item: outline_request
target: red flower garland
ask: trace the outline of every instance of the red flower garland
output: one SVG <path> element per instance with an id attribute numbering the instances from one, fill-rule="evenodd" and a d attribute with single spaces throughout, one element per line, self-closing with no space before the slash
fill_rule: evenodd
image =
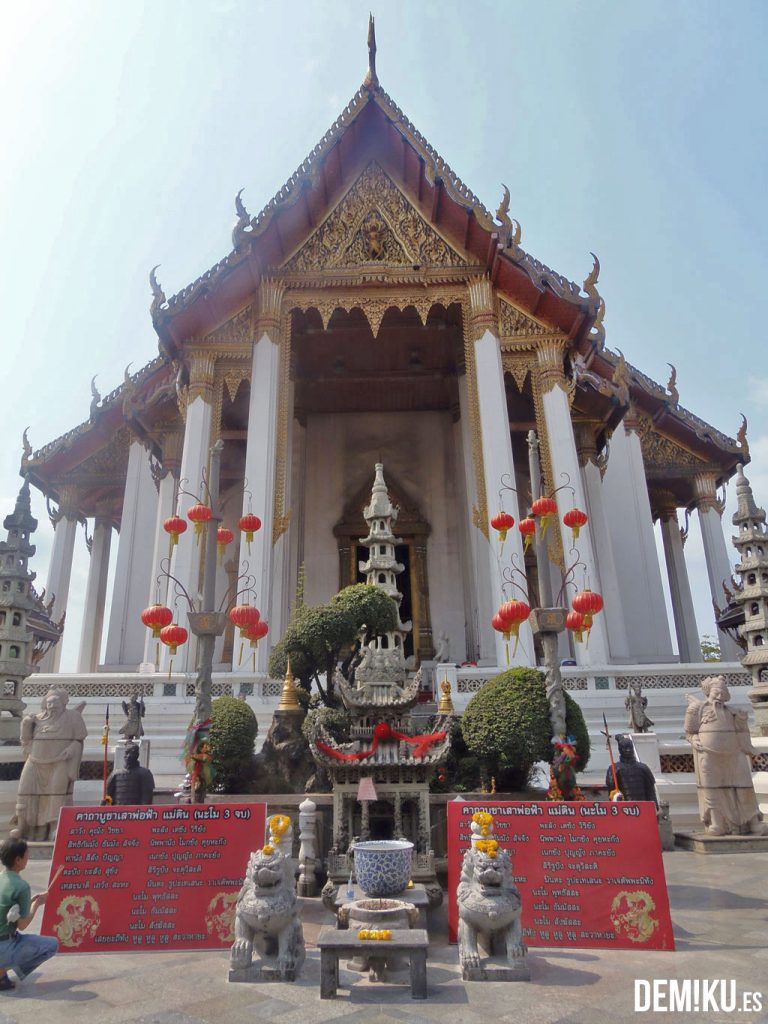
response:
<path id="1" fill-rule="evenodd" d="M 447 735 L 447 731 L 440 731 L 435 733 L 410 736 L 394 730 L 387 722 L 381 722 L 374 727 L 372 747 L 368 750 L 356 752 L 344 752 L 336 749 L 321 741 L 316 742 L 317 748 L 335 759 L 342 761 L 359 761 L 374 754 L 379 742 L 396 739 L 410 743 L 414 745 L 413 757 L 422 757 L 426 754 L 429 747 L 434 743 L 444 739 Z"/>

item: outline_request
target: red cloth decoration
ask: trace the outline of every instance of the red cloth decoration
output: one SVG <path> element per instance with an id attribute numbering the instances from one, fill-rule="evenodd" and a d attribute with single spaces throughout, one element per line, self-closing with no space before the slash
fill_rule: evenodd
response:
<path id="1" fill-rule="evenodd" d="M 360 761 L 374 754 L 379 742 L 396 739 L 410 743 L 414 745 L 413 757 L 423 757 L 432 744 L 441 740 L 447 736 L 447 731 L 440 731 L 435 733 L 410 736 L 394 730 L 387 722 L 381 722 L 374 727 L 372 746 L 368 750 L 356 752 L 346 752 L 340 751 L 321 741 L 316 742 L 317 748 L 337 760 L 344 761 Z"/>

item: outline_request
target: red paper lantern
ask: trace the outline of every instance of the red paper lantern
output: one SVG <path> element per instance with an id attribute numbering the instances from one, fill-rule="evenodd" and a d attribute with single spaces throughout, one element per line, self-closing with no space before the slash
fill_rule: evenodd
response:
<path id="1" fill-rule="evenodd" d="M 586 513 L 577 508 L 573 508 L 565 513 L 563 517 L 563 523 L 571 529 L 574 542 L 578 538 L 580 529 L 583 526 L 588 522 L 588 517 Z"/>
<path id="2" fill-rule="evenodd" d="M 520 624 L 528 619 L 531 611 L 529 605 L 525 602 L 517 599 L 513 599 L 502 604 L 497 613 L 503 620 L 509 624 L 512 635 L 517 636 Z"/>
<path id="3" fill-rule="evenodd" d="M 524 538 L 524 553 L 527 551 L 534 538 L 536 529 L 536 524 L 534 518 L 528 517 L 519 522 L 518 527 Z"/>
<path id="4" fill-rule="evenodd" d="M 245 532 L 246 536 L 246 540 L 249 544 L 253 539 L 254 533 L 260 529 L 262 524 L 260 518 L 249 512 L 241 517 L 238 524 L 241 531 Z"/>
<path id="5" fill-rule="evenodd" d="M 188 636 L 188 631 L 183 627 L 175 623 L 166 626 L 160 630 L 160 641 L 169 648 L 171 655 L 175 654 L 178 647 L 186 643 Z"/>
<path id="6" fill-rule="evenodd" d="M 178 515 L 174 515 L 164 521 L 164 530 L 171 536 L 171 546 L 175 546 L 178 542 L 178 537 L 187 530 L 187 522 Z"/>
<path id="7" fill-rule="evenodd" d="M 234 540 L 234 535 L 232 531 L 225 527 L 220 526 L 217 530 L 217 545 L 220 562 L 223 558 L 226 546 Z"/>
<path id="8" fill-rule="evenodd" d="M 141 614 L 141 620 L 144 625 L 152 629 L 152 634 L 154 639 L 159 639 L 162 628 L 171 624 L 173 619 L 172 611 L 168 608 L 159 604 L 155 604 L 143 610 Z"/>
<path id="9" fill-rule="evenodd" d="M 531 610 L 528 604 L 523 601 L 513 599 L 502 604 L 492 620 L 492 627 L 502 633 L 507 644 L 512 635 L 515 639 L 514 653 L 516 653 L 519 639 L 519 628 L 521 623 L 527 620 Z M 509 664 L 508 645 L 506 651 L 507 663 Z"/>
<path id="10" fill-rule="evenodd" d="M 509 513 L 502 511 L 493 516 L 490 522 L 491 526 L 499 533 L 499 540 L 503 543 L 506 537 L 508 530 L 514 526 L 515 519 Z"/>
<path id="11" fill-rule="evenodd" d="M 584 616 L 578 611 L 570 611 L 566 618 L 566 628 L 574 633 L 575 640 L 578 642 L 583 642 L 583 634 L 585 629 Z"/>
<path id="12" fill-rule="evenodd" d="M 188 519 L 194 523 L 195 527 L 195 533 L 198 537 L 202 531 L 204 526 L 212 517 L 212 509 L 208 506 L 202 503 L 197 503 L 188 510 L 187 515 Z"/>
<path id="13" fill-rule="evenodd" d="M 245 638 L 249 640 L 251 648 L 257 648 L 259 640 L 264 638 L 268 634 L 269 630 L 268 623 L 264 620 L 258 620 L 245 634 Z"/>
<path id="14" fill-rule="evenodd" d="M 599 613 L 604 608 L 604 603 L 601 595 L 586 587 L 583 591 L 577 593 L 574 597 L 572 603 L 574 611 L 581 613 L 584 619 L 584 627 L 587 631 L 591 628 L 593 616 Z"/>
<path id="15" fill-rule="evenodd" d="M 557 505 L 553 498 L 546 496 L 542 496 L 535 500 L 532 505 L 532 515 L 540 517 L 550 516 L 557 513 Z"/>
<path id="16" fill-rule="evenodd" d="M 260 616 L 260 611 L 254 606 L 246 604 L 234 606 L 229 612 L 229 617 L 232 623 L 240 629 L 240 636 L 244 638 L 259 624 Z"/>

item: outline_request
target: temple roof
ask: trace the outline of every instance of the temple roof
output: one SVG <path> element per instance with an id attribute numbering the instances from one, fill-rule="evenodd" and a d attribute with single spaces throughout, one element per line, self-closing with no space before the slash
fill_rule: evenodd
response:
<path id="1" fill-rule="evenodd" d="M 584 295 L 579 286 L 534 258 L 520 247 L 521 226 L 509 217 L 509 193 L 506 189 L 495 218 L 413 125 L 375 78 L 368 77 L 338 118 L 280 190 L 255 217 L 249 216 L 238 192 L 232 251 L 181 291 L 167 299 L 152 273 L 152 316 L 162 351 L 173 355 L 188 336 L 205 334 L 251 294 L 261 277 L 282 266 L 300 243 L 314 230 L 369 161 L 376 160 L 404 191 L 430 223 L 457 243 L 467 255 L 470 269 L 489 274 L 494 284 L 520 306 L 572 339 L 587 333 L 598 311 L 601 299 L 593 287 Z"/>

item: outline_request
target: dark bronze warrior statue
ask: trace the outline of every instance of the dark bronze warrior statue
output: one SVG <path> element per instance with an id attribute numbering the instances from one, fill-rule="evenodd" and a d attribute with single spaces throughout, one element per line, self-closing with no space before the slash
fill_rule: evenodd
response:
<path id="1" fill-rule="evenodd" d="M 633 741 L 629 736 L 620 733 L 616 737 L 619 754 L 619 759 L 615 766 L 618 785 L 624 799 L 638 801 L 653 801 L 658 810 L 658 803 L 653 772 L 646 764 L 638 761 Z M 607 768 L 606 777 L 606 785 L 610 792 L 613 788 L 613 777 L 611 768 Z"/>
<path id="2" fill-rule="evenodd" d="M 139 746 L 133 743 L 128 743 L 125 748 L 124 768 L 113 771 L 107 779 L 106 792 L 113 805 L 141 805 L 152 804 L 153 800 L 155 784 L 152 772 L 139 764 Z"/>

